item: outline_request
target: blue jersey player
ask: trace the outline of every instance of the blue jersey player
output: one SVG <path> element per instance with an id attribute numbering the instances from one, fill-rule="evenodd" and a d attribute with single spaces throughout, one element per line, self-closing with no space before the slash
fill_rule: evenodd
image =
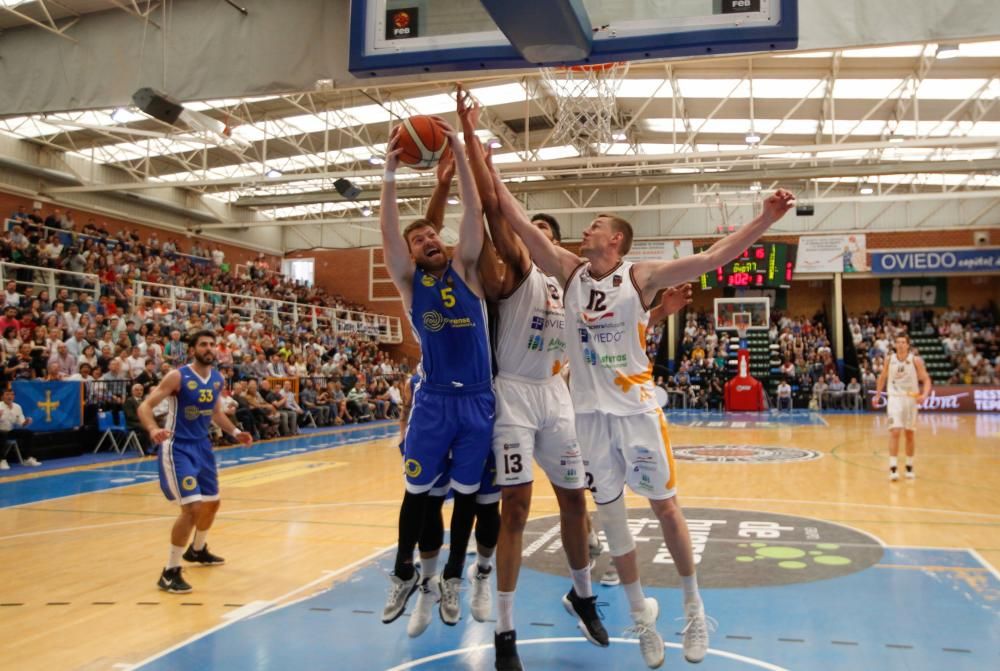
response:
<path id="1" fill-rule="evenodd" d="M 167 498 L 180 505 L 181 511 L 173 526 L 169 558 L 158 582 L 158 588 L 171 593 L 188 593 L 192 588 L 181 575 L 181 560 L 209 566 L 224 564 L 224 559 L 209 552 L 205 539 L 220 505 L 217 471 L 209 435 L 209 427 L 213 421 L 225 432 L 247 446 L 252 442 L 251 434 L 239 430 L 223 412 L 219 403 L 225 382 L 220 373 L 214 368 L 216 339 L 212 331 L 198 331 L 190 339 L 194 361 L 170 372 L 139 407 L 139 416 L 153 443 L 160 443 L 159 462 L 160 486 Z M 165 399 L 169 405 L 166 426 L 161 429 L 156 423 L 152 410 Z M 187 545 L 193 529 L 195 534 L 192 543 Z"/>
<path id="2" fill-rule="evenodd" d="M 482 208 L 462 143 L 451 126 L 435 117 L 453 152 L 464 208 L 457 245 L 451 260 L 431 221 L 419 218 L 400 233 L 394 170 L 399 165 L 398 127 L 390 139 L 383 183 L 380 221 L 386 265 L 405 306 L 421 348 L 423 379 L 414 394 L 403 454 L 406 491 L 400 510 L 398 545 L 390 592 L 383 613 L 383 622 L 393 622 L 404 612 L 408 599 L 418 588 L 420 576 L 413 563 L 413 554 L 423 528 L 431 490 L 449 484 L 455 494 L 449 556 L 442 576 L 437 579 L 442 621 L 453 626 L 460 618 L 459 594 L 467 546 L 476 512 L 476 496 L 490 451 L 494 411 L 491 364 L 484 293 L 478 272 L 478 262 L 484 241 Z"/>

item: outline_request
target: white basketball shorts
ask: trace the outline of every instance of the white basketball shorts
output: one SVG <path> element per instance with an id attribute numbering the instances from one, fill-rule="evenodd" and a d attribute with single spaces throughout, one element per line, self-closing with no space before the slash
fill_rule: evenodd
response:
<path id="1" fill-rule="evenodd" d="M 596 504 L 610 503 L 621 496 L 626 483 L 633 492 L 649 499 L 662 500 L 676 495 L 675 468 L 665 417 L 659 408 L 639 414 L 627 416 L 610 415 L 598 412 L 578 415 L 576 421 L 577 434 L 584 454 L 588 461 L 586 476 Z"/>
<path id="2" fill-rule="evenodd" d="M 496 409 L 493 443 L 497 474 L 497 482 L 501 487 L 526 484 L 534 481 L 533 462 L 537 462 L 553 485 L 567 489 L 578 489 L 584 486 L 585 468 L 575 429 L 573 408 L 568 389 L 560 376 L 552 376 L 548 381 L 538 382 L 501 374 L 495 379 Z"/>

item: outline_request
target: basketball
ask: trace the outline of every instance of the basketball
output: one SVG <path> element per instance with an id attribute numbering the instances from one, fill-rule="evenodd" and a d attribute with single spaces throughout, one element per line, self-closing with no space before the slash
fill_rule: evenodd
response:
<path id="1" fill-rule="evenodd" d="M 447 138 L 431 117 L 418 114 L 403 121 L 400 127 L 399 146 L 402 150 L 399 159 L 402 164 L 415 169 L 426 169 L 433 168 L 439 161 L 447 146 Z"/>

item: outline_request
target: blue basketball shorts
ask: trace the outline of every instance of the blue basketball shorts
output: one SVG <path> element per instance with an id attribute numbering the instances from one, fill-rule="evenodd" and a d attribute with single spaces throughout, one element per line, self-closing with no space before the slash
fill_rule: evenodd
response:
<path id="1" fill-rule="evenodd" d="M 159 477 L 161 489 L 168 500 L 177 502 L 181 505 L 197 501 L 213 501 L 219 499 L 219 492 L 217 468 L 210 440 L 206 438 L 200 441 L 179 441 L 175 439 L 169 439 L 162 444 L 159 455 Z"/>
<path id="2" fill-rule="evenodd" d="M 481 483 L 487 476 L 487 461 L 490 456 L 495 408 L 495 399 L 492 389 L 473 392 L 449 393 L 430 390 L 423 383 L 414 393 L 413 404 L 404 442 L 403 464 L 407 491 L 418 494 L 449 487 L 460 493 L 469 494 L 480 490 Z"/>

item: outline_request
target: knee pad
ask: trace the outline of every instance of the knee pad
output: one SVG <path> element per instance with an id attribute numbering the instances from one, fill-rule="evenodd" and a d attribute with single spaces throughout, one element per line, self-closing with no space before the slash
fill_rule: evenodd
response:
<path id="1" fill-rule="evenodd" d="M 621 496 L 609 503 L 597 505 L 598 513 L 610 553 L 614 557 L 623 556 L 635 549 L 635 543 L 628 525 L 627 511 L 623 492 Z"/>

